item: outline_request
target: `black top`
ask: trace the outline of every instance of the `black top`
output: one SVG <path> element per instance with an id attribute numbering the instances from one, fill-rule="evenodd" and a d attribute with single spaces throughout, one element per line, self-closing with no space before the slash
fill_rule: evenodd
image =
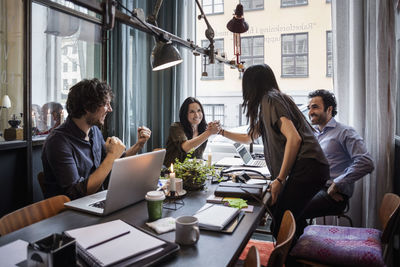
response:
<path id="1" fill-rule="evenodd" d="M 89 134 L 89 141 L 84 140 L 86 135 L 73 121 L 69 116 L 65 122 L 49 134 L 43 147 L 42 156 L 42 161 L 45 178 L 45 198 L 62 194 L 67 195 L 70 199 L 74 199 L 85 196 L 87 191 L 87 182 L 88 178 L 99 166 L 106 156 L 105 143 L 101 132 L 97 126 L 91 127 Z"/>
<path id="2" fill-rule="evenodd" d="M 328 166 L 328 162 L 319 144 L 314 135 L 314 130 L 311 125 L 307 122 L 304 116 L 290 97 L 276 90 L 272 90 L 267 93 L 262 100 L 261 109 L 261 119 L 263 124 L 262 133 L 264 148 L 264 153 L 267 165 L 271 173 L 272 177 L 277 177 L 280 171 L 285 150 L 286 138 L 280 131 L 281 123 L 280 118 L 285 117 L 292 121 L 292 122 L 302 139 L 301 145 L 299 151 L 298 151 L 296 160 L 309 158 L 314 159 L 323 164 Z"/>

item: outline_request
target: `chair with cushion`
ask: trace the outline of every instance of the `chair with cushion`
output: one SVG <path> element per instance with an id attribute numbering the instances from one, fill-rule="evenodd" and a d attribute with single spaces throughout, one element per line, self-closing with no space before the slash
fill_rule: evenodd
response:
<path id="1" fill-rule="evenodd" d="M 297 261 L 307 265 L 316 266 L 385 266 L 386 249 L 393 235 L 400 208 L 400 197 L 391 193 L 386 193 L 381 204 L 379 212 L 379 216 L 382 226 L 382 231 L 376 229 L 370 228 L 342 227 L 338 226 L 312 225 L 306 227 L 302 236 L 301 236 L 290 254 L 297 259 Z"/>
<path id="2" fill-rule="evenodd" d="M 68 197 L 64 195 L 60 195 L 58 196 L 52 197 L 33 204 L 27 206 L 8 214 L 3 216 L 0 220 L 0 235 L 4 235 L 24 227 L 53 216 L 57 214 L 65 209 L 64 203 L 70 201 Z"/>
<path id="3" fill-rule="evenodd" d="M 296 225 L 294 217 L 292 213 L 288 210 L 286 210 L 282 220 L 277 238 L 276 245 L 274 246 L 273 242 L 256 240 L 251 239 L 248 243 L 240 256 L 239 260 L 244 260 L 250 256 L 249 251 L 254 246 L 259 251 L 261 266 L 283 266 L 286 260 L 296 229 Z"/>

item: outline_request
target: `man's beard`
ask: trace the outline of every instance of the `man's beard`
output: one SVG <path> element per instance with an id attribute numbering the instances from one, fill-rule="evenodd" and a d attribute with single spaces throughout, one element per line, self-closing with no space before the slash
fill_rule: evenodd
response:
<path id="1" fill-rule="evenodd" d="M 319 114 L 321 115 L 317 115 L 310 117 L 310 122 L 311 120 L 312 125 L 318 125 L 325 124 L 326 120 L 326 116 L 323 114 Z M 313 120 L 314 118 L 314 122 Z"/>
<path id="2" fill-rule="evenodd" d="M 103 123 L 99 120 L 99 119 L 91 117 L 87 117 L 89 118 L 86 118 L 86 123 L 91 126 L 98 126 L 100 128 L 105 124 Z"/>

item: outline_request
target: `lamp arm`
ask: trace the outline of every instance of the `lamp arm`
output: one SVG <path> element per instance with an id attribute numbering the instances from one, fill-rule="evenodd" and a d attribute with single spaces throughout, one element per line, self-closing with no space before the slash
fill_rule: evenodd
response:
<path id="1" fill-rule="evenodd" d="M 126 14 L 117 9 L 115 11 L 115 20 L 116 20 L 132 27 L 146 33 L 155 36 L 159 36 L 161 33 L 166 38 L 188 49 L 192 50 L 193 54 L 200 55 L 200 54 L 209 56 L 211 50 L 197 46 L 193 41 L 189 39 L 185 40 L 175 35 L 155 26 L 145 22 L 141 23 L 137 17 Z M 86 8 L 97 13 L 103 14 L 103 10 L 102 3 L 97 2 L 96 0 L 68 0 L 71 2 Z M 241 69 L 241 66 L 237 64 L 234 60 L 226 60 L 225 58 L 215 54 L 215 59 L 222 63 L 226 64 L 233 68 Z M 105 2 L 106 0 L 102 0 Z M 143 25 L 146 24 L 146 26 Z"/>
<path id="2" fill-rule="evenodd" d="M 153 25 L 157 26 L 156 22 L 157 20 L 159 11 L 163 3 L 163 0 L 157 0 L 157 1 L 154 7 L 153 12 L 152 14 L 147 17 L 147 22 Z"/>
<path id="3" fill-rule="evenodd" d="M 209 51 L 208 55 L 210 60 L 209 59 L 210 64 L 214 64 L 215 62 L 214 45 L 214 41 L 215 33 L 206 16 L 198 0 L 196 0 L 196 3 L 199 8 L 201 15 L 198 16 L 198 20 L 199 19 L 203 18 L 207 26 L 205 33 L 206 38 L 208 39 L 210 44 L 209 47 L 210 48 Z"/>

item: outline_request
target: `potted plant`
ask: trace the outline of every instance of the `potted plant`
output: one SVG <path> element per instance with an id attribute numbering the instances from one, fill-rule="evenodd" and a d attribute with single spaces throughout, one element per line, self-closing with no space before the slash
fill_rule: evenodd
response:
<path id="1" fill-rule="evenodd" d="M 177 178 L 181 178 L 183 181 L 183 189 L 191 191 L 200 190 L 204 188 L 205 182 L 209 176 L 220 176 L 216 172 L 214 166 L 209 166 L 204 161 L 192 157 L 193 151 L 189 152 L 183 162 L 181 162 L 176 158 L 174 165 L 174 170 Z"/>

